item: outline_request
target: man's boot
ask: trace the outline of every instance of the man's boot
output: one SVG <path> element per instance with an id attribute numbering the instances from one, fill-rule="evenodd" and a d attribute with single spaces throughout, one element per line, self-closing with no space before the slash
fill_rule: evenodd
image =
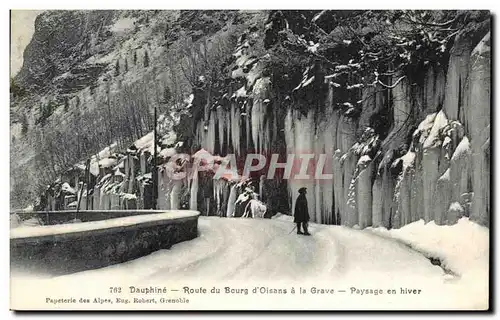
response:
<path id="1" fill-rule="evenodd" d="M 310 233 L 308 231 L 308 224 L 306 221 L 304 224 L 303 222 L 304 235 L 310 235 Z"/>
<path id="2" fill-rule="evenodd" d="M 300 223 L 297 223 L 297 234 L 303 234 L 303 232 L 301 230 Z"/>

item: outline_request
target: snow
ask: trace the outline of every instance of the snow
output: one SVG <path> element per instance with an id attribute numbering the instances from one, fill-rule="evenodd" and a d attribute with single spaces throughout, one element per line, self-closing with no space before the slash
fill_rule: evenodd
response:
<path id="1" fill-rule="evenodd" d="M 250 196 L 254 193 L 243 193 L 239 195 L 235 202 L 236 204 L 241 203 L 243 203 L 250 199 Z"/>
<path id="2" fill-rule="evenodd" d="M 114 175 L 116 176 L 120 176 L 125 177 L 125 174 L 120 171 L 119 168 L 116 168 L 114 171 Z"/>
<path id="3" fill-rule="evenodd" d="M 457 202 L 452 202 L 450 205 L 449 210 L 459 211 L 463 212 L 464 210 L 461 204 Z"/>
<path id="4" fill-rule="evenodd" d="M 21 220 L 21 218 L 16 214 L 11 214 L 10 217 L 10 227 L 11 229 L 23 227 L 31 227 L 38 226 L 42 225 L 42 222 L 37 218 L 36 217 L 30 218 L 26 220 Z"/>
<path id="5" fill-rule="evenodd" d="M 75 194 L 76 194 L 76 190 L 70 186 L 67 182 L 66 182 L 62 184 L 61 189 L 62 190 L 68 193 Z"/>
<path id="6" fill-rule="evenodd" d="M 134 144 L 137 148 L 137 149 L 141 150 L 149 148 L 152 143 L 153 143 L 154 133 L 152 130 L 151 132 L 150 132 L 136 141 L 135 140 Z"/>
<path id="7" fill-rule="evenodd" d="M 311 21 L 314 22 L 316 22 L 322 15 L 323 17 L 323 14 L 327 12 L 327 10 L 323 10 L 317 14 L 313 17 Z"/>
<path id="8" fill-rule="evenodd" d="M 413 165 L 414 161 L 415 163 L 416 153 L 414 152 L 408 151 L 405 155 L 401 157 L 401 159 L 403 162 L 403 171 L 404 173 L 407 169 L 408 168 Z"/>
<path id="9" fill-rule="evenodd" d="M 199 158 L 203 160 L 207 160 L 207 161 L 212 159 L 213 157 L 209 152 L 202 148 L 192 155 L 192 158 L 195 159 Z"/>
<path id="10" fill-rule="evenodd" d="M 135 19 L 129 18 L 122 18 L 118 20 L 117 20 L 114 25 L 111 26 L 110 31 L 117 33 L 125 32 L 130 30 L 134 28 Z"/>
<path id="11" fill-rule="evenodd" d="M 116 159 L 108 159 L 115 151 L 117 147 L 117 143 L 116 142 L 106 147 L 91 157 L 90 167 L 89 170 L 92 175 L 97 176 L 99 175 L 99 166 L 102 162 L 102 167 L 109 167 L 114 165 L 113 160 L 116 164 Z M 85 168 L 85 164 L 79 163 L 74 166 L 82 170 L 86 169 Z"/>
<path id="12" fill-rule="evenodd" d="M 111 167 L 117 164 L 117 159 L 113 158 L 104 158 L 106 159 L 99 160 L 98 164 L 100 167 L 107 168 Z"/>
<path id="13" fill-rule="evenodd" d="M 314 235 L 310 239 L 299 238 L 294 234 L 288 234 L 295 226 L 285 221 L 273 220 L 263 220 L 199 217 L 200 236 L 192 241 L 176 245 L 170 250 L 161 251 L 139 259 L 138 263 L 131 262 L 94 271 L 89 271 L 78 275 L 98 273 L 116 276 L 122 271 L 130 272 L 130 265 L 135 265 L 139 274 L 150 273 L 158 280 L 166 280 L 181 277 L 209 277 L 215 279 L 271 279 L 275 277 L 292 279 L 303 273 L 303 278 L 328 279 L 337 279 L 349 276 L 358 277 L 360 269 L 365 268 L 367 273 L 374 272 L 382 273 L 391 278 L 405 278 L 406 268 L 411 268 L 417 275 L 441 278 L 442 274 L 440 269 L 431 265 L 426 259 L 390 241 L 372 236 L 365 232 L 357 231 L 342 227 L 335 227 L 311 224 L 310 229 Z M 337 256 L 341 245 L 351 249 L 344 252 L 344 257 Z M 379 259 L 372 259 L 373 254 L 367 254 L 371 249 L 380 254 Z M 212 255 L 210 260 L 204 262 L 202 267 L 196 262 L 204 259 Z M 353 270 L 340 270 L 349 264 Z M 224 255 L 217 250 L 225 246 Z M 248 261 L 247 265 L 239 265 L 244 261 Z M 371 268 L 359 262 L 366 262 Z M 391 276 L 385 272 L 394 271 Z M 185 265 L 181 270 L 176 266 Z M 155 266 L 155 270 L 149 270 L 151 266 Z"/>
<path id="14" fill-rule="evenodd" d="M 29 205 L 23 209 L 21 210 L 24 212 L 33 212 L 34 210 L 34 209 L 33 205 Z"/>
<path id="15" fill-rule="evenodd" d="M 98 161 L 94 161 L 96 160 L 95 159 L 91 160 L 91 161 L 89 170 L 92 175 L 97 176 L 99 175 L 99 168 Z"/>
<path id="16" fill-rule="evenodd" d="M 108 146 L 102 150 L 97 154 L 98 159 L 101 159 L 109 157 L 114 152 L 117 147 L 117 143 L 114 143 L 109 146 Z"/>
<path id="17" fill-rule="evenodd" d="M 252 218 L 263 218 L 267 210 L 267 208 L 264 203 L 256 199 L 251 199 L 246 206 L 243 214 L 242 217 L 245 218 L 251 217 Z M 238 198 L 239 199 L 235 202 L 238 203 L 240 199 Z"/>
<path id="18" fill-rule="evenodd" d="M 150 172 L 142 175 L 137 176 L 136 180 L 137 179 L 139 181 L 147 179 L 152 179 L 152 173 Z"/>
<path id="19" fill-rule="evenodd" d="M 437 113 L 432 113 L 428 115 L 427 115 L 425 119 L 419 124 L 417 128 L 413 134 L 413 138 L 414 137 L 419 134 L 421 134 L 419 142 L 422 144 L 424 143 L 427 136 L 433 125 L 435 119 L 437 115 Z"/>
<path id="20" fill-rule="evenodd" d="M 170 131 L 163 135 L 162 140 L 162 144 L 166 145 L 167 146 L 174 145 L 177 139 L 177 136 L 175 132 L 171 131 Z"/>
<path id="21" fill-rule="evenodd" d="M 176 152 L 175 148 L 167 148 L 160 151 L 159 156 L 163 157 L 164 158 L 168 158 L 173 156 L 177 153 Z"/>
<path id="22" fill-rule="evenodd" d="M 311 77 L 302 84 L 302 87 L 306 87 L 307 86 L 314 81 L 315 77 L 316 76 L 313 76 Z"/>
<path id="23" fill-rule="evenodd" d="M 292 216 L 280 213 L 279 211 L 278 213 L 273 216 L 272 217 L 271 219 L 275 220 L 279 220 L 284 221 L 293 222 L 294 218 Z"/>
<path id="24" fill-rule="evenodd" d="M 438 308 L 483 309 L 487 307 L 487 291 L 473 290 L 478 287 L 487 285 L 487 280 L 476 278 L 476 287 L 464 286 L 462 281 L 464 273 L 479 268 L 487 269 L 488 233 L 486 229 L 464 220 L 451 227 L 442 227 L 418 222 L 396 230 L 375 229 L 371 230 L 354 230 L 346 227 L 322 225 L 310 223 L 309 230 L 313 236 L 298 236 L 291 221 L 292 217 L 278 214 L 274 219 L 255 219 L 199 217 L 199 236 L 195 239 L 174 245 L 168 250 L 160 250 L 138 259 L 100 269 L 47 279 L 14 273 L 11 281 L 16 288 L 41 286 L 47 289 L 43 294 L 51 296 L 49 291 L 69 293 L 73 290 L 83 296 L 88 292 L 95 292 L 95 287 L 104 283 L 117 285 L 126 281 L 127 285 L 146 287 L 150 285 L 181 289 L 185 286 L 206 287 L 242 286 L 250 289 L 255 286 L 282 287 L 330 287 L 336 289 L 335 298 L 329 299 L 309 293 L 300 296 L 301 307 L 315 306 L 326 309 L 386 309 L 396 308 L 407 309 Z M 410 242 L 418 250 L 428 249 L 442 255 L 453 253 L 446 262 L 446 266 L 464 272 L 461 279 L 457 279 L 429 261 L 424 255 L 398 241 Z M 293 296 L 245 295 L 250 308 L 279 308 L 294 300 Z M 409 296 L 401 294 L 394 295 L 382 294 L 378 296 L 357 296 L 349 293 L 351 287 L 370 289 L 407 288 L 422 289 L 422 294 Z M 195 297 L 191 309 L 199 299 Z M 337 290 L 346 290 L 345 296 Z M 288 305 L 290 309 L 298 305 Z"/>
<path id="25" fill-rule="evenodd" d="M 474 49 L 472 55 L 476 57 L 481 56 L 487 56 L 491 50 L 489 44 L 490 42 L 491 32 L 488 32 Z"/>
<path id="26" fill-rule="evenodd" d="M 349 85 L 347 87 L 348 90 L 357 89 L 363 88 L 364 85 L 361 83 L 357 83 L 359 84 Z"/>
<path id="27" fill-rule="evenodd" d="M 319 45 L 319 43 L 311 43 L 307 48 L 308 51 L 312 53 L 316 53 L 318 49 Z"/>
<path id="28" fill-rule="evenodd" d="M 448 120 L 443 110 L 442 110 L 437 113 L 437 114 L 434 120 L 432 128 L 430 131 L 429 135 L 425 141 L 422 148 L 426 149 L 434 146 L 437 141 L 439 141 L 439 134 L 442 129 L 445 128 L 448 123 Z"/>
<path id="29" fill-rule="evenodd" d="M 360 157 L 357 163 L 357 166 L 365 166 L 372 160 L 368 155 L 364 155 Z"/>
<path id="30" fill-rule="evenodd" d="M 247 97 L 247 95 L 246 91 L 245 86 L 243 86 L 237 90 L 233 95 L 234 97 L 241 98 Z"/>
<path id="31" fill-rule="evenodd" d="M 69 203 L 67 207 L 70 208 L 76 208 L 78 204 L 78 202 L 76 201 L 72 201 L 74 202 Z"/>
<path id="32" fill-rule="evenodd" d="M 454 152 L 451 160 L 453 161 L 457 161 L 457 160 L 465 155 L 469 154 L 471 151 L 469 140 L 466 136 L 464 136 L 456 148 Z"/>
<path id="33" fill-rule="evenodd" d="M 102 184 L 106 181 L 111 177 L 111 174 L 109 173 L 105 175 L 99 180 L 98 184 Z"/>
<path id="34" fill-rule="evenodd" d="M 115 169 L 124 169 L 125 167 L 124 158 L 122 158 L 118 164 L 113 168 Z"/>
<path id="35" fill-rule="evenodd" d="M 74 168 L 78 169 L 83 171 L 84 170 L 86 169 L 85 165 L 86 164 L 78 163 L 74 165 Z"/>

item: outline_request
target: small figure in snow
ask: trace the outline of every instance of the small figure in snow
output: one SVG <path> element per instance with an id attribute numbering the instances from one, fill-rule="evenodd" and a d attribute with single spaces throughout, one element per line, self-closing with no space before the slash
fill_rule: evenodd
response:
<path id="1" fill-rule="evenodd" d="M 294 217 L 294 221 L 297 225 L 297 234 L 311 235 L 308 231 L 308 223 L 309 219 L 308 206 L 306 196 L 306 188 L 304 187 L 299 189 L 299 195 L 296 201 L 295 208 Z M 301 231 L 301 223 L 304 230 L 304 232 Z"/>

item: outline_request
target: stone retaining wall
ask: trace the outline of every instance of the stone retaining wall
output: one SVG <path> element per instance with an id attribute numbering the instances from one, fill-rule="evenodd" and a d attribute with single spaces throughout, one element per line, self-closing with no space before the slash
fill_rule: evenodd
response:
<path id="1" fill-rule="evenodd" d="M 142 210 L 131 216 L 131 212 L 116 211 L 112 212 L 78 212 L 78 219 L 86 222 L 74 224 L 51 224 L 57 221 L 70 221 L 76 212 L 34 213 L 38 215 L 45 215 L 51 225 L 31 227 L 22 227 L 11 229 L 10 241 L 11 257 L 11 268 L 21 271 L 25 271 L 57 275 L 66 274 L 113 265 L 144 256 L 161 249 L 168 249 L 174 244 L 197 237 L 197 225 L 199 212 L 195 211 L 150 211 Z"/>

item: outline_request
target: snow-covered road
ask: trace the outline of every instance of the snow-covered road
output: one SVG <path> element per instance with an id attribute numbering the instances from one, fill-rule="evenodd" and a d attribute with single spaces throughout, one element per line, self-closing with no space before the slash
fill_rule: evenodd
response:
<path id="1" fill-rule="evenodd" d="M 161 250 L 135 260 L 105 268 L 77 273 L 59 278 L 85 279 L 92 278 L 126 278 L 130 280 L 155 283 L 176 279 L 202 278 L 216 280 L 298 280 L 302 281 L 320 279 L 324 280 L 349 281 L 367 279 L 375 277 L 395 281 L 405 280 L 410 269 L 413 278 L 417 277 L 442 279 L 444 272 L 440 267 L 431 264 L 429 260 L 422 255 L 400 243 L 377 235 L 367 231 L 355 230 L 345 227 L 310 224 L 311 236 L 298 236 L 290 219 L 285 216 L 281 219 L 268 220 L 233 218 L 199 217 L 199 237 L 193 240 L 174 245 L 170 250 Z"/>
<path id="2" fill-rule="evenodd" d="M 440 266 L 434 265 L 423 254 L 412 249 L 402 241 L 398 241 L 370 230 L 356 230 L 345 227 L 310 224 L 311 237 L 297 235 L 289 216 L 270 220 L 235 218 L 199 217 L 199 237 L 193 240 L 177 244 L 168 250 L 161 250 L 144 257 L 121 264 L 49 279 L 51 285 L 62 285 L 83 290 L 85 286 L 93 287 L 100 283 L 123 283 L 145 286 L 165 286 L 174 284 L 207 283 L 284 284 L 309 284 L 317 286 L 343 288 L 362 287 L 367 289 L 396 287 L 425 288 L 430 296 L 425 300 L 435 304 L 445 296 L 450 299 L 448 304 L 461 306 L 462 299 L 473 306 L 483 305 L 487 300 L 487 278 L 464 282 L 460 277 L 449 276 Z M 16 274 L 14 281 L 25 281 L 30 279 Z M 469 291 L 475 295 L 469 296 Z"/>

